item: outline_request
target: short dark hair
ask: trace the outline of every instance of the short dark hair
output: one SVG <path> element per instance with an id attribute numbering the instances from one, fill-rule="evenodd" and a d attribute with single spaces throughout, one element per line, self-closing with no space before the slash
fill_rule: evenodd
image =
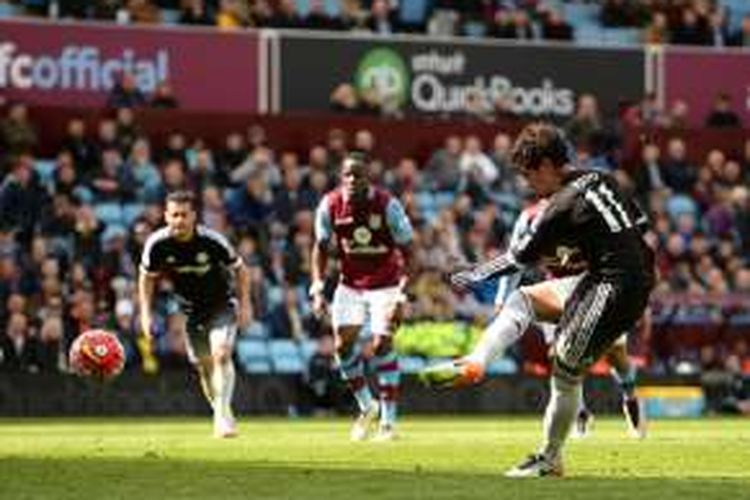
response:
<path id="1" fill-rule="evenodd" d="M 167 196 L 166 195 L 165 204 L 171 203 L 180 204 L 190 204 L 191 208 L 195 209 L 195 196 L 192 191 L 184 190 L 171 191 Z"/>
<path id="2" fill-rule="evenodd" d="M 562 167 L 570 161 L 569 146 L 562 131 L 557 127 L 549 123 L 541 122 L 536 122 L 525 127 L 518 136 L 512 150 L 511 161 L 516 167 L 522 170 L 532 170 L 538 168 L 545 158 L 549 159 L 555 167 Z"/>
<path id="3" fill-rule="evenodd" d="M 365 166 L 369 165 L 369 158 L 367 154 L 363 152 L 359 151 L 352 151 L 347 154 L 344 158 L 341 164 L 342 169 L 346 163 L 348 163 Z"/>

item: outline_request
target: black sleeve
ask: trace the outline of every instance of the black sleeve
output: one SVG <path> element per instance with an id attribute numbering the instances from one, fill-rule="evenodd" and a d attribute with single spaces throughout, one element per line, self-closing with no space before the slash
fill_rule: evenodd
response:
<path id="1" fill-rule="evenodd" d="M 523 265 L 530 265 L 536 263 L 544 254 L 554 254 L 554 250 L 561 238 L 572 230 L 572 223 L 577 205 L 579 192 L 576 188 L 569 186 L 564 188 L 550 199 L 550 203 L 541 215 L 537 217 L 531 227 L 531 231 L 524 237 L 519 239 L 518 244 L 510 250 L 516 262 Z"/>
<path id="2" fill-rule="evenodd" d="M 237 268 L 241 263 L 241 259 L 231 243 L 221 234 L 213 230 L 208 229 L 205 234 L 213 244 L 214 252 L 221 264 L 229 268 Z"/>
<path id="3" fill-rule="evenodd" d="M 151 235 L 146 242 L 143 249 L 140 261 L 140 270 L 145 273 L 154 274 L 161 272 L 164 268 L 165 263 L 163 257 L 163 253 L 161 249 L 160 239 L 155 235 Z"/>
<path id="4" fill-rule="evenodd" d="M 626 208 L 633 223 L 637 227 L 641 234 L 644 234 L 651 229 L 651 223 L 646 211 L 644 211 L 638 202 L 632 197 L 626 195 Z"/>

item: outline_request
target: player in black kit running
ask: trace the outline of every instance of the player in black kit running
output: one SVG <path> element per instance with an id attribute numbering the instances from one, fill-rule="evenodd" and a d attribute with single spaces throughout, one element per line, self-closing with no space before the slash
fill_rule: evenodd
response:
<path id="1" fill-rule="evenodd" d="M 231 402 L 234 388 L 235 372 L 232 356 L 237 326 L 246 327 L 251 319 L 248 270 L 232 246 L 222 234 L 198 224 L 193 195 L 189 192 L 179 191 L 167 195 L 165 211 L 166 226 L 152 233 L 145 243 L 141 259 L 138 286 L 142 335 L 150 340 L 152 325 L 151 307 L 156 283 L 160 275 L 169 278 L 174 287 L 174 292 L 182 313 L 187 317 L 186 342 L 189 359 L 198 371 L 203 391 L 213 409 L 214 421 L 214 435 L 218 437 L 234 437 L 237 433 Z"/>

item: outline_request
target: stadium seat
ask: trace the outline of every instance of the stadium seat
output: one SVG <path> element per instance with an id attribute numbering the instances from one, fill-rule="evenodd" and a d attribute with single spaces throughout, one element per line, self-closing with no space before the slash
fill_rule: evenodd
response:
<path id="1" fill-rule="evenodd" d="M 262 372 L 266 373 L 271 372 L 270 355 L 268 343 L 264 340 L 246 338 L 240 338 L 237 343 L 236 350 L 237 359 L 245 371 L 249 373 L 258 373 L 258 371 L 249 371 L 252 369 L 259 369 L 264 366 L 267 368 Z"/>
<path id="2" fill-rule="evenodd" d="M 596 25 L 585 25 L 576 27 L 575 32 L 575 40 L 578 45 L 601 45 L 605 39 L 604 29 Z"/>
<path id="3" fill-rule="evenodd" d="M 268 374 L 272 373 L 272 369 L 271 364 L 268 360 L 254 360 L 242 364 L 245 373 L 252 374 Z"/>
<path id="4" fill-rule="evenodd" d="M 181 14 L 180 10 L 174 9 L 161 9 L 161 19 L 163 24 L 170 25 L 179 25 L 180 23 Z"/>
<path id="5" fill-rule="evenodd" d="M 637 28 L 606 28 L 603 30 L 604 40 L 606 44 L 619 46 L 632 46 L 640 44 L 642 32 Z"/>
<path id="6" fill-rule="evenodd" d="M 569 3 L 565 3 L 563 9 L 563 14 L 568 23 L 572 25 L 575 28 L 591 25 L 597 25 L 600 12 L 600 6 L 596 4 Z"/>
<path id="7" fill-rule="evenodd" d="M 470 38 L 483 38 L 486 34 L 486 26 L 484 22 L 478 21 L 468 21 L 463 24 L 463 29 L 464 35 Z"/>
<path id="8" fill-rule="evenodd" d="M 310 10 L 310 0 L 296 0 L 296 9 L 299 15 L 303 17 L 307 16 L 309 14 Z"/>
<path id="9" fill-rule="evenodd" d="M 310 339 L 306 339 L 300 343 L 300 347 L 301 355 L 305 363 L 309 362 L 309 361 L 317 350 L 317 341 Z"/>
<path id="10" fill-rule="evenodd" d="M 123 221 L 126 226 L 131 226 L 135 221 L 139 217 L 144 213 L 145 208 L 144 204 L 131 203 L 122 205 L 122 213 Z"/>
<path id="11" fill-rule="evenodd" d="M 327 14 L 332 17 L 339 17 L 341 14 L 341 4 L 340 0 L 324 0 L 324 9 Z"/>
<path id="12" fill-rule="evenodd" d="M 292 340 L 273 340 L 270 344 L 270 356 L 274 372 L 279 373 L 301 373 L 305 370 L 299 346 Z"/>
<path id="13" fill-rule="evenodd" d="M 6 2 L 0 2 L 0 18 L 10 17 L 14 17 L 22 15 L 23 11 L 19 6 Z"/>
<path id="14" fill-rule="evenodd" d="M 439 211 L 451 205 L 455 201 L 456 197 L 455 193 L 448 191 L 442 191 L 444 192 L 439 192 L 434 195 L 436 207 Z"/>
<path id="15" fill-rule="evenodd" d="M 120 205 L 116 203 L 102 203 L 94 205 L 94 210 L 98 220 L 107 225 L 114 224 L 122 224 L 124 221 L 122 209 Z"/>
<path id="16" fill-rule="evenodd" d="M 431 6 L 431 0 L 402 0 L 399 4 L 399 18 L 402 23 L 413 25 L 420 25 L 425 23 L 427 19 L 427 15 Z"/>

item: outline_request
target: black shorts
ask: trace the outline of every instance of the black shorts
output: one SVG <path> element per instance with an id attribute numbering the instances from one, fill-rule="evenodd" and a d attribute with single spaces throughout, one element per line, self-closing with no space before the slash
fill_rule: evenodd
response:
<path id="1" fill-rule="evenodd" d="M 557 368 L 568 375 L 579 377 L 602 356 L 619 336 L 632 328 L 642 315 L 647 305 L 651 286 L 647 281 L 607 277 L 603 278 L 587 274 L 580 282 L 567 302 L 555 333 L 554 355 Z"/>
<path id="2" fill-rule="evenodd" d="M 189 361 L 195 364 L 200 358 L 209 356 L 217 345 L 224 344 L 233 347 L 237 331 L 236 314 L 233 307 L 229 307 L 209 316 L 188 315 L 186 327 L 186 349 Z"/>

